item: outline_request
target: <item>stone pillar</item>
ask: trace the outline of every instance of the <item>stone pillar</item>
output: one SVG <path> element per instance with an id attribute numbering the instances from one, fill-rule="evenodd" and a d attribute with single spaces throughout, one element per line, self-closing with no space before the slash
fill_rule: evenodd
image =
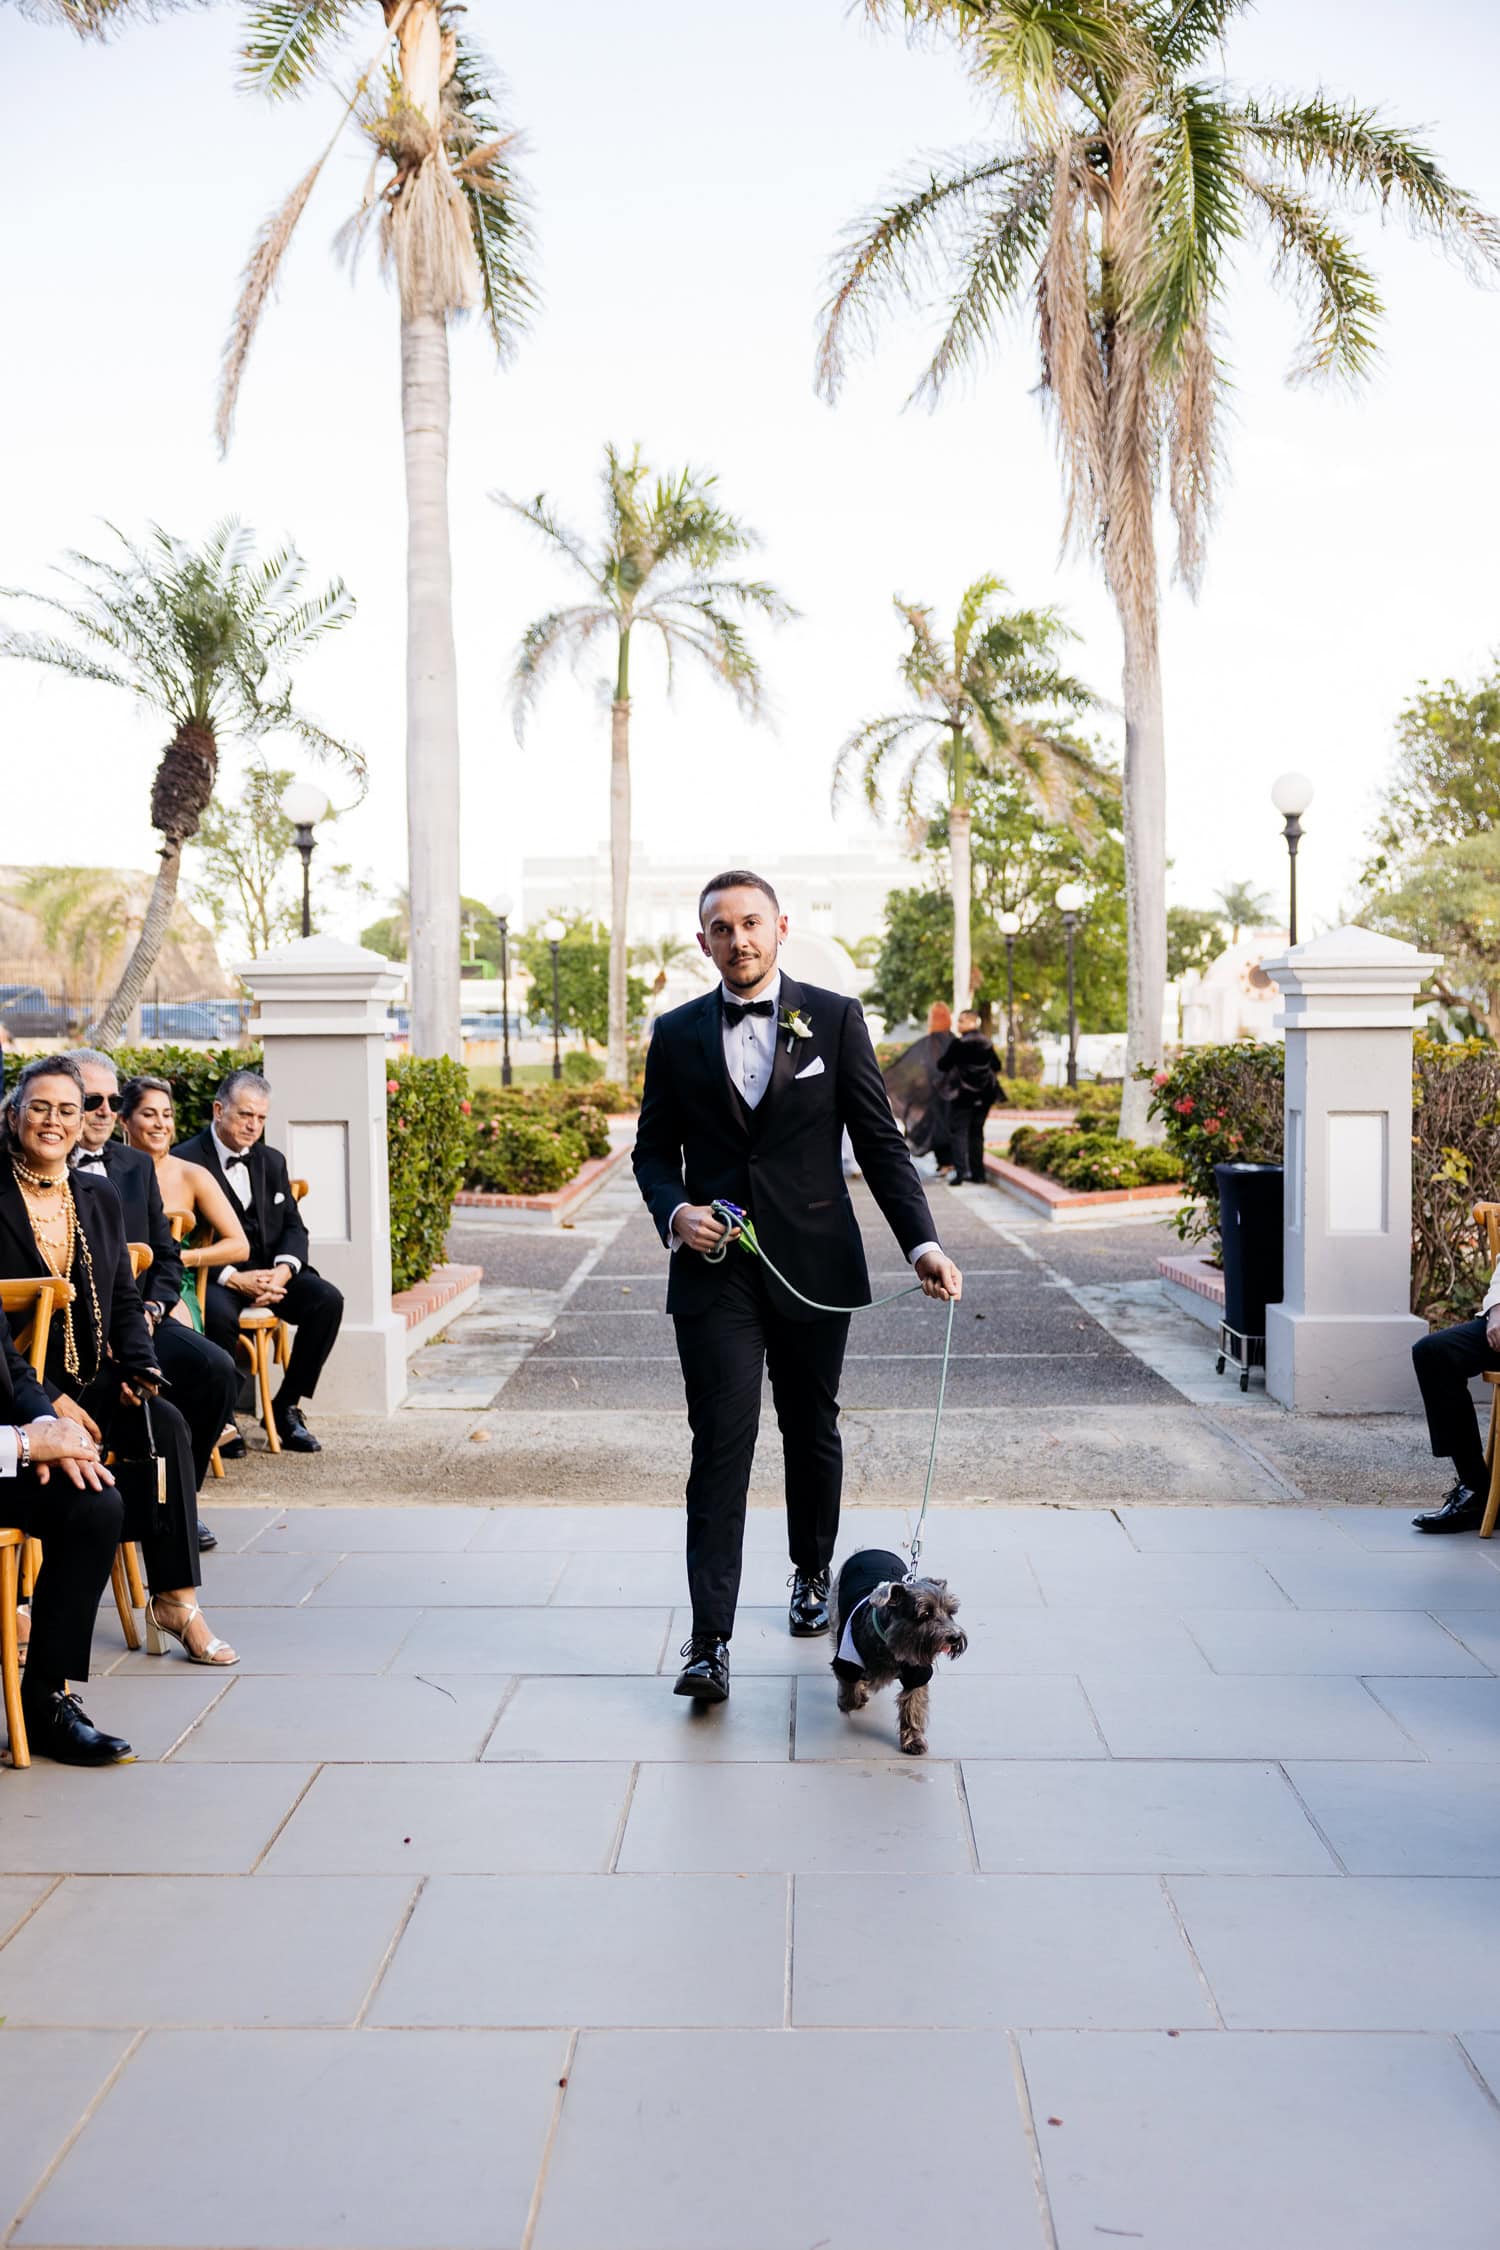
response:
<path id="1" fill-rule="evenodd" d="M 1415 993 L 1437 961 L 1408 944 L 1352 926 L 1339 929 L 1263 961 L 1284 999 L 1276 1023 L 1285 1030 L 1285 1273 L 1283 1301 L 1267 1313 L 1267 1388 L 1271 1396 L 1299 1413 L 1414 1411 L 1419 1404 L 1409 1351 L 1426 1324 L 1411 1314 L 1411 1075 Z"/>
<path id="2" fill-rule="evenodd" d="M 346 1311 L 339 1340 L 318 1386 L 316 1405 L 326 1412 L 388 1414 L 406 1393 L 405 1324 L 391 1309 L 391 1267 L 386 1127 L 386 1007 L 401 981 L 389 962 L 373 952 L 325 936 L 290 942 L 239 968 L 258 1005 L 248 1030 L 264 1043 L 264 1072 L 272 1087 L 268 1138 L 286 1154 L 291 1174 L 310 1183 L 303 1208 L 314 1266 L 343 1291 Z"/>

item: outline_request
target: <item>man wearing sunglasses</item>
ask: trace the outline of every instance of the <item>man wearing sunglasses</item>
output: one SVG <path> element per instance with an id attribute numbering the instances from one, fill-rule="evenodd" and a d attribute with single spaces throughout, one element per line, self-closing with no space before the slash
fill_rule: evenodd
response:
<path id="1" fill-rule="evenodd" d="M 170 1316 L 184 1287 L 181 1258 L 164 1211 L 152 1158 L 115 1137 L 121 1109 L 118 1075 L 112 1059 L 98 1050 L 78 1049 L 67 1057 L 79 1070 L 85 1088 L 81 1136 L 73 1159 L 74 1167 L 107 1179 L 123 1203 L 128 1241 L 149 1244 L 154 1257 L 138 1281 L 160 1366 L 171 1387 L 171 1399 L 188 1423 L 199 1492 L 207 1476 L 213 1445 L 232 1415 L 239 1379 L 232 1357 L 209 1338 Z M 199 1519 L 199 1546 L 206 1550 L 216 1545 L 216 1535 Z"/>

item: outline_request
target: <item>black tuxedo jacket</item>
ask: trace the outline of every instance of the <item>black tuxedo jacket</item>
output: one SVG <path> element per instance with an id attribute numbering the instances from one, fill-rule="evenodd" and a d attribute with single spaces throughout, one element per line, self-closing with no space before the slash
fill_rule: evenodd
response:
<path id="1" fill-rule="evenodd" d="M 284 1155 L 261 1140 L 248 1151 L 251 1202 L 242 1215 L 249 1246 L 247 1265 L 253 1269 L 269 1268 L 281 1254 L 294 1257 L 305 1267 L 310 1259 L 309 1237 L 290 1189 L 290 1179 Z M 173 1149 L 178 1157 L 206 1168 L 219 1180 L 237 1209 L 240 1203 L 220 1162 L 211 1130 L 207 1127 Z"/>
<path id="2" fill-rule="evenodd" d="M 651 1036 L 633 1162 L 636 1179 L 665 1243 L 675 1206 L 724 1198 L 745 1207 L 770 1258 L 800 1291 L 826 1305 L 852 1307 L 869 1301 L 870 1288 L 861 1236 L 842 1170 L 842 1131 L 847 1126 L 859 1166 L 905 1255 L 937 1235 L 924 1193 L 894 1118 L 858 1001 L 783 977 L 777 1014 L 798 1010 L 813 1036 L 801 1041 L 778 1030 L 771 1080 L 757 1109 L 748 1112 L 727 1072 L 719 988 L 660 1017 Z M 712 1307 L 731 1260 L 750 1254 L 732 1245 L 719 1265 L 682 1246 L 670 1259 L 667 1310 L 690 1315 Z M 792 1317 L 817 1318 L 771 1279 L 775 1309 Z"/>
<path id="3" fill-rule="evenodd" d="M 183 1266 L 160 1195 L 155 1166 L 149 1154 L 113 1138 L 101 1149 L 108 1181 L 119 1196 L 123 1209 L 128 1242 L 150 1244 L 154 1262 L 141 1276 L 137 1285 L 144 1301 L 158 1303 L 168 1314 L 182 1296 Z"/>
<path id="4" fill-rule="evenodd" d="M 0 1309 L 0 1424 L 25 1423 L 52 1414 L 52 1403 L 32 1372 L 29 1362 L 16 1347 L 4 1312 Z M 4 1501 L 0 1499 L 0 1516 L 4 1511 Z"/>
<path id="5" fill-rule="evenodd" d="M 64 1340 L 62 1319 L 53 1315 L 46 1367 L 46 1389 L 54 1396 L 60 1389 L 76 1397 L 99 1371 L 107 1354 L 121 1372 L 156 1370 L 156 1353 L 131 1268 L 123 1205 L 109 1181 L 74 1174 L 72 1188 L 80 1224 L 88 1242 L 103 1335 L 95 1335 L 89 1292 L 76 1268 L 73 1318 L 82 1371 L 76 1379 L 67 1373 L 63 1362 Z M 0 1270 L 6 1277 L 45 1276 L 50 1271 L 35 1241 L 20 1189 L 9 1161 L 0 1157 Z"/>

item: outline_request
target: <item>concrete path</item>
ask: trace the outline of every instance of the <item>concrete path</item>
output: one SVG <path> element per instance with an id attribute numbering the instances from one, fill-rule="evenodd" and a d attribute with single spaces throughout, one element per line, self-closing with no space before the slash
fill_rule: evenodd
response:
<path id="1" fill-rule="evenodd" d="M 933 1522 L 928 1556 L 962 1594 L 971 1650 L 934 1683 L 931 1757 L 897 1754 L 889 1698 L 853 1722 L 835 1713 L 825 1645 L 787 1639 L 780 1513 L 754 1510 L 731 1704 L 702 1714 L 669 1692 L 684 1623 L 676 1512 L 620 1506 L 223 1509 L 206 1592 L 244 1659 L 232 1677 L 126 1654 L 107 1615 L 87 1707 L 141 1749 L 132 1769 L 0 1773 L 0 2239 L 29 2246 L 234 2245 L 243 2250 L 859 2250 L 918 2238 L 1043 2250 L 1134 2240 L 1157 2250 L 1493 2250 L 1500 2181 L 1500 1567 L 1479 1541 L 1419 1542 L 1396 1510 L 1296 1506 L 947 1509 Z M 844 1544 L 901 1537 L 899 1511 L 851 1510 Z"/>

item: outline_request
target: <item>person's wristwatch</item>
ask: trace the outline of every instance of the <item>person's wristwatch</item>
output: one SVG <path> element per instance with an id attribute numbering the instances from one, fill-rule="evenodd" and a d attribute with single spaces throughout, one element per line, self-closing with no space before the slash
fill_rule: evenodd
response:
<path id="1" fill-rule="evenodd" d="M 14 1429 L 18 1448 L 18 1470 L 28 1470 L 32 1467 L 31 1452 L 31 1444 L 29 1428 L 23 1425 L 14 1425 Z"/>
<path id="2" fill-rule="evenodd" d="M 147 1300 L 144 1304 L 144 1310 L 150 1326 L 154 1330 L 164 1316 L 164 1307 L 160 1302 L 153 1300 Z"/>

